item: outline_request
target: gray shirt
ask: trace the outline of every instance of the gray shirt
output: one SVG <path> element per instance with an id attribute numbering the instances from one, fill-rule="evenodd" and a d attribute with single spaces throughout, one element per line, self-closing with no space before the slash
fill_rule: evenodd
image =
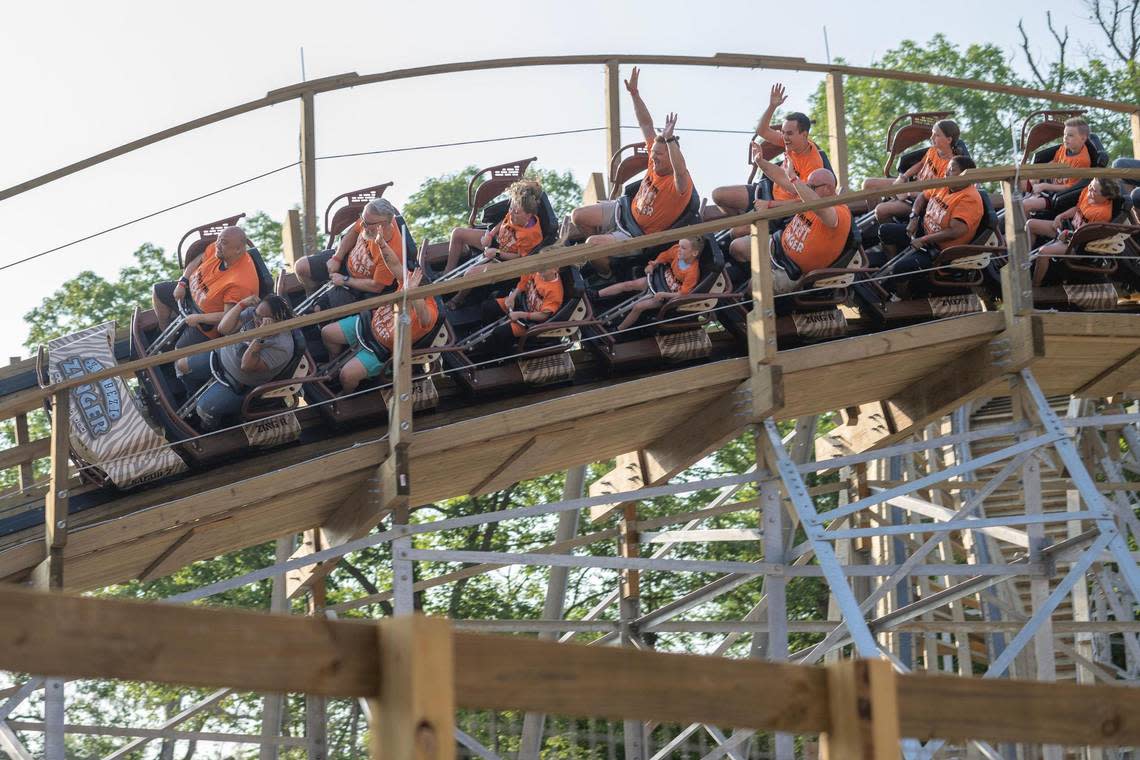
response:
<path id="1" fill-rule="evenodd" d="M 232 378 L 247 386 L 255 386 L 272 380 L 288 365 L 293 355 L 293 341 L 291 330 L 262 338 L 263 342 L 259 356 L 268 369 L 264 371 L 247 372 L 241 369 L 241 359 L 249 345 L 248 341 L 226 346 L 218 350 L 222 365 Z M 254 328 L 255 307 L 246 307 L 239 316 L 241 332 Z"/>

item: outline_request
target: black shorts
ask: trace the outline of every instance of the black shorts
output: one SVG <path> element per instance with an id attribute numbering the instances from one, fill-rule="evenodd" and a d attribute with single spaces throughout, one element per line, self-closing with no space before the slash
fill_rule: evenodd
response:
<path id="1" fill-rule="evenodd" d="M 327 249 L 327 250 L 308 256 L 310 279 L 316 282 L 327 282 L 330 278 L 330 273 L 328 269 L 328 261 L 332 258 L 335 253 L 335 249 Z M 341 263 L 338 273 L 347 274 L 347 257 Z"/>
<path id="2" fill-rule="evenodd" d="M 158 282 L 153 287 L 153 292 L 155 299 L 170 308 L 173 312 L 178 313 L 178 305 L 174 295 L 174 291 L 178 283 L 175 281 L 168 281 L 166 282 Z"/>

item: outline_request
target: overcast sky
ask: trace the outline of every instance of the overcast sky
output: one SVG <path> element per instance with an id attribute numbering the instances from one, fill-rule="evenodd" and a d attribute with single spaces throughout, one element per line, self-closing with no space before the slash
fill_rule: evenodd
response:
<path id="1" fill-rule="evenodd" d="M 261 96 L 301 79 L 300 47 L 309 79 L 353 71 L 365 74 L 418 65 L 521 55 L 620 53 L 709 55 L 722 51 L 826 59 L 824 24 L 832 54 L 864 66 L 908 35 L 943 33 L 961 45 L 982 41 L 999 44 L 1022 69 L 1016 25 L 1020 18 L 1043 47 L 1047 36 L 1042 3 L 1017 0 L 1000 3 L 964 0 L 943 11 L 928 3 L 907 13 L 927 15 L 921 23 L 908 23 L 868 4 L 811 0 L 785 4 L 745 2 L 533 2 L 529 4 L 452 2 L 361 3 L 241 2 L 104 2 L 5 3 L 0 10 L 0 57 L 5 83 L 4 119 L 0 119 L 0 188 L 9 186 L 160 129 Z M 296 161 L 300 104 L 293 101 L 200 129 L 0 202 L 0 265 Z M 603 126 L 601 66 L 520 69 L 442 76 L 375 85 L 318 96 L 316 103 L 317 156 Z M 68 278 L 87 268 L 111 278 L 143 241 L 173 249 L 185 229 L 234 213 L 264 210 L 278 217 L 300 199 L 299 171 L 291 169 L 0 272 L 0 358 L 21 353 L 27 330 L 22 317 Z M 487 165 L 534 155 L 545 168 L 571 169 L 580 181 L 604 165 L 604 134 L 592 133 L 321 161 L 318 165 L 318 208 L 343 191 L 391 180 L 396 183 L 386 196 L 399 204 L 426 178 L 470 164 Z M 731 69 L 652 67 L 642 73 L 642 94 L 659 122 L 669 109 L 680 112 L 679 127 L 750 129 L 763 109 L 773 80 L 787 82 L 790 108 L 804 109 L 820 75 Z M 714 186 L 744 180 L 745 138 L 738 135 L 690 134 L 685 137 L 686 156 L 698 187 L 706 197 Z M 1069 25 L 1076 43 L 1100 43 L 1092 27 L 1077 14 L 1078 3 L 1051 4 L 1056 22 Z M 636 123 L 623 93 L 623 125 Z"/>

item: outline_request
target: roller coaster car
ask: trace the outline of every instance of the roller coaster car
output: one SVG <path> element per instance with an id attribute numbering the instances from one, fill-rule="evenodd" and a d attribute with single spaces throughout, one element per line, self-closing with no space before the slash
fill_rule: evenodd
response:
<path id="1" fill-rule="evenodd" d="M 180 304 L 181 315 L 176 315 L 166 329 L 160 330 L 151 310 L 136 311 L 132 321 L 130 357 L 134 360 L 150 353 L 157 353 L 172 348 L 185 325 L 185 315 L 201 311 L 187 295 Z M 203 254 L 211 243 L 215 242 L 221 231 L 227 227 L 235 225 L 246 214 L 243 213 L 191 229 L 180 239 L 177 249 L 177 257 L 181 270 Z M 273 292 L 273 280 L 260 254 L 255 247 L 250 246 L 247 251 L 253 261 L 259 282 L 259 298 Z M 153 318 L 137 331 L 133 322 L 141 315 L 151 314 Z M 145 334 L 145 345 L 134 336 Z M 186 242 L 195 235 L 199 235 L 187 247 Z M 150 348 L 153 341 L 155 346 Z"/>
<path id="2" fill-rule="evenodd" d="M 324 227 L 328 243 L 333 249 L 341 236 L 356 222 L 367 203 L 383 196 L 384 192 L 393 185 L 393 181 L 344 193 L 333 199 L 326 208 L 324 216 Z M 282 271 L 278 274 L 275 284 L 275 292 L 285 298 L 296 309 L 300 308 L 298 313 L 305 313 L 310 310 L 305 304 L 306 299 L 303 287 L 294 273 Z M 417 248 L 403 215 L 397 214 L 394 220 L 402 233 L 406 263 L 409 270 L 415 269 L 418 256 Z M 306 330 L 310 341 L 314 340 L 314 332 Z"/>
<path id="3" fill-rule="evenodd" d="M 139 394 L 153 420 L 162 426 L 166 438 L 181 457 L 192 467 L 223 460 L 250 448 L 270 447 L 298 440 L 304 430 L 320 425 L 321 419 L 315 410 L 300 404 L 302 385 L 311 379 L 315 366 L 300 330 L 292 330 L 294 349 L 291 361 L 273 380 L 249 389 L 244 396 L 239 418 L 232 421 L 233 426 L 202 437 L 195 424 L 196 416 L 193 399 L 189 399 L 171 364 L 152 367 L 138 372 Z M 153 311 L 136 309 L 132 322 L 132 343 L 144 349 L 157 324 Z M 212 381 L 236 387 L 222 369 L 214 353 L 211 359 Z"/>
<path id="4" fill-rule="evenodd" d="M 1130 204 L 1127 199 L 1117 198 L 1114 203 L 1113 223 L 1087 223 L 1073 233 L 1064 255 L 1075 258 L 1039 256 L 1032 262 L 1034 305 L 1038 308 L 1071 311 L 1134 311 L 1140 308 L 1140 302 L 1134 294 L 1140 291 L 1140 269 L 1135 258 L 1140 255 L 1140 227 L 1119 222 L 1129 218 Z"/>
<path id="5" fill-rule="evenodd" d="M 850 290 L 859 275 L 872 271 L 864 266 L 866 260 L 857 226 L 852 224 L 843 252 L 830 267 L 809 272 L 799 280 L 797 292 L 776 297 L 775 304 L 777 339 L 781 349 L 843 337 L 850 333 L 847 318 L 841 307 L 850 303 Z M 753 306 L 751 295 L 751 274 L 749 266 L 728 256 L 726 271 L 729 275 L 740 302 L 735 306 L 718 311 L 717 318 L 723 327 L 742 342 L 747 342 L 747 318 Z M 727 249 L 729 239 L 722 242 Z"/>
<path id="6" fill-rule="evenodd" d="M 380 356 L 388 356 L 379 375 L 363 381 L 352 395 L 342 395 L 337 377 L 342 363 L 335 361 L 325 366 L 320 373 L 304 381 L 304 395 L 307 402 L 315 407 L 330 424 L 337 426 L 350 426 L 387 419 L 387 405 L 392 392 L 387 386 L 391 383 L 393 365 L 389 350 L 377 342 L 371 328 L 373 309 L 362 311 L 357 322 L 357 341 Z M 446 312 L 442 301 L 436 296 L 436 305 L 440 316 L 434 329 L 412 344 L 413 411 L 421 411 L 434 408 L 438 404 L 439 394 L 432 378 L 433 370 L 437 369 L 441 351 L 445 351 L 455 343 L 454 332 L 446 317 Z M 328 359 L 323 347 L 315 354 L 322 359 Z M 347 351 L 342 355 L 345 361 L 351 357 L 353 352 Z"/>
<path id="7" fill-rule="evenodd" d="M 980 192 L 984 211 L 979 227 L 969 244 L 953 246 L 939 252 L 931 263 L 930 271 L 915 273 L 908 278 L 909 297 L 900 301 L 878 281 L 866 277 L 855 284 L 854 289 L 860 313 L 872 321 L 888 327 L 985 311 L 991 300 L 991 281 L 987 274 L 995 257 L 1005 254 L 1004 242 L 999 230 L 996 214 L 986 192 Z"/>
<path id="8" fill-rule="evenodd" d="M 607 299 L 608 307 L 596 317 L 597 323 L 583 330 L 588 346 L 612 370 L 645 365 L 657 365 L 706 358 L 711 354 L 711 343 L 705 327 L 715 315 L 714 308 L 728 300 L 735 300 L 739 297 L 732 293 L 728 277 L 724 270 L 725 257 L 721 247 L 711 235 L 706 235 L 699 259 L 700 280 L 690 293 L 673 298 L 656 311 L 645 311 L 632 328 L 619 333 L 616 327 L 643 294 L 617 299 Z M 658 266 L 649 277 L 654 292 L 669 292 L 664 277 L 665 266 Z"/>
<path id="9" fill-rule="evenodd" d="M 1040 111 L 1030 114 L 1022 125 L 1023 163 L 1040 164 L 1050 164 L 1061 144 L 1060 139 L 1063 134 L 1065 119 L 1084 113 L 1082 111 Z M 1078 180 L 1066 190 L 1054 195 L 1048 209 L 1034 213 L 1033 218 L 1050 219 L 1076 205 L 1081 192 L 1090 180 L 1086 178 Z M 1085 146 L 1090 158 L 1090 166 L 1096 168 L 1109 166 L 1110 158 L 1098 135 L 1090 131 Z M 1030 190 L 1027 183 L 1026 191 Z"/>
<path id="10" fill-rule="evenodd" d="M 470 179 L 467 190 L 468 226 L 479 229 L 491 229 L 506 216 L 510 203 L 509 198 L 499 198 L 513 183 L 525 177 L 526 170 L 536 158 L 532 157 L 481 169 Z M 449 241 L 431 243 L 425 239 L 419 258 L 419 266 L 423 269 L 426 281 L 436 281 L 443 276 L 448 255 Z M 554 242 L 558 231 L 558 222 L 545 190 L 541 197 L 537 215 L 543 231 L 543 241 L 532 253 Z M 469 248 L 457 264 L 474 263 L 471 258 L 479 252 Z"/>
<path id="11" fill-rule="evenodd" d="M 934 125 L 939 121 L 952 117 L 954 112 L 919 112 L 905 114 L 895 119 L 888 127 L 886 141 L 887 158 L 883 168 L 883 177 L 890 178 L 897 177 L 910 169 L 923 158 L 930 146 L 914 148 L 919 144 L 930 140 Z M 864 238 L 872 242 L 873 230 L 878 224 L 871 207 L 866 213 L 859 216 L 856 222 Z M 967 144 L 959 138 L 952 147 L 955 155 L 970 156 Z"/>
<path id="12" fill-rule="evenodd" d="M 488 349 L 487 341 L 493 326 L 475 329 L 469 324 L 460 328 L 461 336 L 455 346 L 445 349 L 442 359 L 447 374 L 472 394 L 499 392 L 523 385 L 538 386 L 571 381 L 576 370 L 569 353 L 585 328 L 596 326 L 590 303 L 585 296 L 585 282 L 578 268 L 571 266 L 560 269 L 564 298 L 561 307 L 547 321 L 524 325 L 525 331 L 516 340 L 512 355 L 498 360 Z"/>

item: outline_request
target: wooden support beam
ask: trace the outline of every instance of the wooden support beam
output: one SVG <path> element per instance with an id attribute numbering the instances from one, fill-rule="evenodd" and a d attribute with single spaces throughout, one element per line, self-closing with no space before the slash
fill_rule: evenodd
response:
<path id="1" fill-rule="evenodd" d="M 393 317 L 395 324 L 392 352 L 394 365 L 392 394 L 389 403 L 388 434 L 390 451 L 379 472 L 380 490 L 390 501 L 393 528 L 408 524 L 410 516 L 409 501 L 411 490 L 411 475 L 409 469 L 409 450 L 413 433 L 412 422 L 413 413 L 411 367 L 411 338 L 410 315 L 402 303 L 393 305 Z M 393 606 L 396 615 L 411 615 L 414 610 L 414 563 L 400 556 L 401 552 L 413 548 L 411 536 L 394 539 L 392 543 Z M 393 758 L 412 757 L 411 753 L 384 755 Z M 449 731 L 446 745 L 452 746 Z"/>
<path id="2" fill-rule="evenodd" d="M 312 90 L 304 92 L 301 96 L 300 158 L 301 166 L 302 192 L 302 224 L 305 256 L 315 254 L 318 250 L 318 230 L 316 198 L 316 165 L 314 95 Z"/>
<path id="3" fill-rule="evenodd" d="M 609 493 L 621 493 L 646 487 L 641 452 L 635 451 L 617 456 L 614 469 L 591 485 L 589 489 L 589 496 L 597 496 Z M 600 521 L 621 508 L 623 503 L 590 506 L 589 516 L 592 521 Z"/>
<path id="4" fill-rule="evenodd" d="M 1002 189 L 1005 211 L 1005 236 L 1009 259 L 1001 272 L 1003 310 L 1008 328 L 1012 327 L 1014 320 L 1032 313 L 1033 309 L 1033 298 L 1030 274 L 1029 245 L 1025 228 L 1025 220 L 1021 205 L 1021 193 L 1008 181 L 1002 181 Z"/>
<path id="5" fill-rule="evenodd" d="M 1136 158 L 1140 158 L 1140 111 L 1133 111 L 1130 115 L 1130 125 L 1132 141 L 1133 155 Z"/>
<path id="6" fill-rule="evenodd" d="M 595 172 L 590 174 L 584 186 L 582 200 L 582 205 L 592 205 L 608 198 L 608 194 L 606 184 L 606 174 Z"/>
<path id="7" fill-rule="evenodd" d="M 1096 399 L 1104 398 L 1123 391 L 1140 376 L 1140 348 L 1128 354 L 1122 359 L 1098 374 L 1086 383 L 1073 391 L 1073 396 Z"/>
<path id="8" fill-rule="evenodd" d="M 15 435 L 16 447 L 0 453 L 0 462 L 5 455 L 13 456 L 23 448 L 31 445 L 28 428 L 27 417 L 24 413 L 15 416 Z M 34 481 L 34 476 L 32 464 L 33 459 L 26 459 L 21 458 L 9 464 L 0 464 L 0 471 L 15 464 L 19 465 L 18 485 L 21 491 L 27 490 Z M 19 364 L 21 360 L 20 356 L 10 357 L 9 364 Z M 21 456 L 31 456 L 33 452 L 26 448 Z M 46 439 L 35 443 L 47 444 Z"/>
<path id="9" fill-rule="evenodd" d="M 900 721 L 896 677 L 891 663 L 886 660 L 845 660 L 827 667 L 828 702 L 830 717 L 830 729 L 821 738 L 821 759 L 826 760 L 897 760 L 900 756 Z"/>
<path id="10" fill-rule="evenodd" d="M 455 702 L 455 677 L 454 648 L 450 623 L 444 619 L 413 615 L 386 621 L 379 627 L 379 694 L 370 701 L 371 738 L 371 757 L 375 760 L 451 760 L 455 757 L 454 724 Z"/>
<path id="11" fill-rule="evenodd" d="M 1016 320 L 1013 325 L 997 337 L 953 359 L 945 365 L 936 369 L 884 402 L 883 406 L 889 417 L 887 435 L 874 440 L 868 435 L 856 451 L 864 451 L 875 446 L 886 445 L 905 439 L 959 406 L 970 397 L 983 393 L 986 388 L 1004 382 L 1005 378 L 1045 356 L 1044 330 L 1039 317 L 1024 317 Z M 868 426 L 875 422 L 869 417 Z"/>
<path id="12" fill-rule="evenodd" d="M 67 541 L 69 514 L 70 411 L 70 391 L 60 391 L 53 395 L 51 416 L 50 481 L 45 500 L 44 524 L 45 558 L 33 573 L 33 585 L 38 588 L 56 591 L 62 590 L 64 582 L 63 555 Z"/>
<path id="13" fill-rule="evenodd" d="M 294 271 L 296 262 L 305 255 L 305 239 L 302 231 L 301 214 L 299 210 L 291 208 L 287 210 L 282 228 L 282 240 L 283 256 L 286 267 Z"/>
<path id="14" fill-rule="evenodd" d="M 224 608 L 207 608 L 35 592 L 11 586 L 0 588 L 0 669 L 41 673 L 50 677 L 113 678 L 270 692 L 299 692 L 341 697 L 383 697 L 384 689 L 422 682 L 431 662 L 393 663 L 381 652 L 384 627 L 404 620 L 373 622 L 292 617 Z M 547 713 L 736 726 L 798 733 L 837 732 L 830 714 L 839 704 L 828 697 L 831 675 L 823 668 L 614 648 L 578 646 L 514 637 L 460 633 L 453 634 L 455 705 L 464 708 L 543 711 Z M 896 676 L 900 732 L 907 737 L 1125 746 L 1140 744 L 1140 690 L 1109 686 L 1086 686 L 910 674 Z M 873 662 L 868 677 L 871 714 L 854 727 L 875 737 L 887 716 L 875 711 L 888 681 Z M 410 669 L 384 687 L 392 667 Z"/>
<path id="15" fill-rule="evenodd" d="M 767 220 L 759 220 L 751 225 L 751 294 L 753 307 L 748 316 L 748 346 L 750 366 L 750 376 L 749 385 L 752 397 L 752 422 L 758 422 L 770 416 L 783 406 L 783 394 L 781 370 L 775 363 L 777 352 L 777 340 L 773 278 L 771 262 L 769 227 Z"/>
<path id="16" fill-rule="evenodd" d="M 618 62 L 610 60 L 604 64 L 604 85 L 606 132 L 606 154 L 602 165 L 607 173 L 608 182 L 608 169 L 611 158 L 622 147 L 620 121 L 620 102 L 622 87 Z M 607 188 L 612 195 L 612 186 Z"/>
<path id="17" fill-rule="evenodd" d="M 825 85 L 827 101 L 827 111 L 829 130 L 829 158 L 840 189 L 848 189 L 848 153 L 845 112 L 843 74 L 827 73 Z"/>

